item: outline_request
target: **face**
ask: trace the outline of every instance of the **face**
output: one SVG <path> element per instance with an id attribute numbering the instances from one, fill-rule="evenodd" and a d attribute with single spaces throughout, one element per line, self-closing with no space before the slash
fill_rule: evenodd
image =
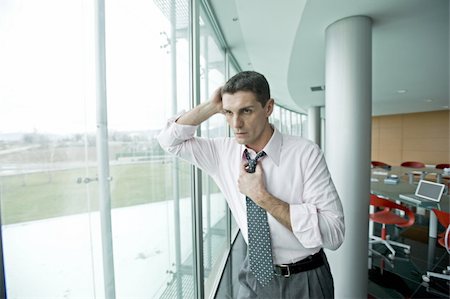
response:
<path id="1" fill-rule="evenodd" d="M 268 119 L 273 109 L 273 100 L 271 99 L 266 103 L 265 107 L 262 107 L 261 103 L 257 101 L 256 97 L 252 92 L 246 91 L 239 91 L 233 94 L 224 93 L 222 97 L 222 103 L 226 118 L 228 123 L 234 132 L 236 140 L 239 144 L 245 144 L 250 148 L 258 152 L 265 146 L 270 139 L 273 131 L 269 124 Z"/>

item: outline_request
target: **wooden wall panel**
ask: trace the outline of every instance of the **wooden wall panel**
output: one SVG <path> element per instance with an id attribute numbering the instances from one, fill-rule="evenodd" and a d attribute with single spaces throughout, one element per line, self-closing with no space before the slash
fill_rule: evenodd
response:
<path id="1" fill-rule="evenodd" d="M 379 159 L 378 161 L 384 162 L 390 165 L 400 165 L 400 164 L 402 160 L 402 154 L 401 150 L 392 150 L 390 151 L 380 151 Z"/>
<path id="2" fill-rule="evenodd" d="M 396 115 L 372 117 L 372 160 L 382 161 L 394 165 L 399 165 L 404 161 L 420 161 L 431 165 L 450 162 L 450 125 L 449 118 L 450 110 Z"/>
<path id="3" fill-rule="evenodd" d="M 403 141 L 403 147 L 406 149 L 414 151 L 422 151 L 426 152 L 433 151 L 448 151 L 448 143 L 446 139 L 444 138 L 440 138 L 425 136 L 427 137 L 419 138 L 404 138 Z"/>
<path id="4" fill-rule="evenodd" d="M 379 145 L 381 150 L 401 149 L 402 147 L 402 127 L 398 128 L 394 127 L 395 128 L 386 128 L 380 129 L 380 133 L 379 131 L 380 136 Z"/>
<path id="5" fill-rule="evenodd" d="M 377 118 L 372 118 L 372 139 L 371 143 L 372 147 L 372 160 L 374 161 L 378 161 L 379 159 L 379 133 L 380 135 L 379 126 L 379 119 Z"/>
<path id="6" fill-rule="evenodd" d="M 449 163 L 448 156 L 448 152 L 433 152 L 413 151 L 404 151 L 402 154 L 403 161 L 419 161 L 425 163 L 425 164 L 434 165 L 441 163 Z"/>
<path id="7" fill-rule="evenodd" d="M 403 115 L 404 138 L 416 138 L 429 137 L 448 138 L 449 132 L 449 112 L 445 111 L 438 111 L 436 112 L 407 114 Z"/>
<path id="8" fill-rule="evenodd" d="M 386 116 L 380 117 L 379 122 L 379 127 L 382 128 L 398 128 L 402 127 L 402 115 L 390 115 Z"/>

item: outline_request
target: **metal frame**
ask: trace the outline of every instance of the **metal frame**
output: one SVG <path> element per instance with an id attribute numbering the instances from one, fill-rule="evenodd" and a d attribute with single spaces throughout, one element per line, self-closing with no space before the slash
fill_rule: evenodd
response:
<path id="1" fill-rule="evenodd" d="M 104 0 L 96 0 L 95 27 L 96 41 L 95 48 L 96 70 L 96 82 L 97 86 L 96 90 L 97 106 L 97 147 L 99 196 L 102 246 L 105 298 L 115 299 L 115 278 L 114 271 L 113 250 L 111 217 L 111 203 L 109 179 L 109 163 L 108 144 L 107 111 L 106 82 L 106 59 L 105 54 L 106 50 L 105 41 L 105 5 Z"/>
<path id="2" fill-rule="evenodd" d="M 173 212 L 174 216 L 175 250 L 175 278 L 177 298 L 181 299 L 183 296 L 183 291 L 182 282 L 183 276 L 181 256 L 181 241 L 180 206 L 179 179 L 179 175 L 178 171 L 179 167 L 179 162 L 178 158 L 174 157 L 172 159 L 172 188 L 174 204 L 174 208 Z M 177 100 L 177 64 L 176 66 L 177 58 L 176 59 L 177 52 L 177 45 L 176 41 L 177 37 L 177 31 L 176 26 L 177 22 L 176 7 L 177 0 L 171 0 L 170 13 L 170 17 L 171 25 L 170 38 L 171 78 L 171 84 L 172 114 L 175 115 L 178 109 Z"/>
<path id="3" fill-rule="evenodd" d="M 193 249 L 193 268 L 194 290 L 194 297 L 200 299 L 204 298 L 204 289 L 203 285 L 204 281 L 203 241 L 202 208 L 202 175 L 201 170 L 194 166 L 191 167 L 192 181 L 191 189 L 192 201 L 192 207 Z M 200 104 L 200 57 L 199 44 L 200 40 L 199 9 L 199 0 L 189 0 L 189 69 L 190 92 L 189 96 L 191 109 Z M 202 136 L 200 126 L 197 130 L 198 136 Z"/>
<path id="4" fill-rule="evenodd" d="M 3 247 L 2 229 L 0 226 L 0 298 L 7 298 L 6 291 L 5 271 L 4 266 Z M 2 219 L 1 217 L 2 213 L 1 208 L 1 204 L 0 206 L 0 224 L 2 223 Z M 1 184 L 0 187 L 0 200 L 1 198 L 1 188 Z"/>

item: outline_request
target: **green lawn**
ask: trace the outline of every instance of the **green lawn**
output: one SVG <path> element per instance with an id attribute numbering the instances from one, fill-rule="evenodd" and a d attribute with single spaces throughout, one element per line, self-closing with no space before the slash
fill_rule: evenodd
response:
<path id="1" fill-rule="evenodd" d="M 85 177 L 85 169 L 73 169 L 60 171 L 44 172 L 22 175 L 0 177 L 0 194 L 3 224 L 8 224 L 86 212 L 90 209 L 92 211 L 98 210 L 98 184 L 94 182 L 87 184 L 77 184 L 77 177 Z M 111 166 L 110 173 L 113 179 L 110 183 L 112 208 L 128 206 L 173 199 L 173 168 L 172 163 L 162 163 L 148 162 L 148 163 Z M 181 161 L 178 165 L 179 185 L 179 197 L 188 197 L 190 193 L 190 166 Z M 96 168 L 90 168 L 88 177 L 96 177 Z"/>

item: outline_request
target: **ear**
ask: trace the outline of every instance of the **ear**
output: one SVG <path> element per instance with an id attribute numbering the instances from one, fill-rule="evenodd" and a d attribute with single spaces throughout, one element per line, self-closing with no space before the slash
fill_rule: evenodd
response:
<path id="1" fill-rule="evenodd" d="M 274 101 L 272 98 L 270 99 L 266 102 L 266 104 L 264 108 L 266 115 L 266 117 L 268 117 L 272 114 L 274 107 Z"/>

